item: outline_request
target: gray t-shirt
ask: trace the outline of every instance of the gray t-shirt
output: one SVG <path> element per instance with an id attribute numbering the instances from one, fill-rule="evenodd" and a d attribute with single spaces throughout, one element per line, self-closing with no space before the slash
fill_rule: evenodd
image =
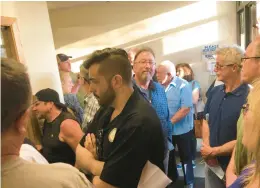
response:
<path id="1" fill-rule="evenodd" d="M 18 159 L 8 161 L 2 164 L 1 175 L 1 187 L 4 188 L 47 188 L 51 187 L 60 188 L 89 188 L 93 187 L 92 185 L 79 170 L 67 164 L 62 163 L 50 164 L 39 164 L 25 161 L 21 158 L 16 158 Z"/>

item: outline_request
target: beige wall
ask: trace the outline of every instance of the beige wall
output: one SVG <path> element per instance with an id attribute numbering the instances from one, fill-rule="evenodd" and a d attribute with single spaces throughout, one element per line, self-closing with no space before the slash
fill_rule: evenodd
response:
<path id="1" fill-rule="evenodd" d="M 1 16 L 16 17 L 17 21 L 20 32 L 20 37 L 23 48 L 25 59 L 25 63 L 28 68 L 28 70 L 31 80 L 32 89 L 34 94 L 38 91 L 45 88 L 52 88 L 56 90 L 60 95 L 62 102 L 63 100 L 62 90 L 59 76 L 58 69 L 55 56 L 56 52 L 55 51 L 51 28 L 50 24 L 48 11 L 46 2 L 1 2 Z"/>
<path id="2" fill-rule="evenodd" d="M 206 64 L 201 61 L 201 52 L 204 44 L 231 44 L 236 43 L 236 2 L 223 2 L 205 1 L 200 3 L 196 2 L 88 2 L 87 4 L 77 7 L 58 9 L 50 11 L 50 18 L 53 32 L 56 51 L 66 53 L 75 57 L 74 62 L 78 62 L 85 59 L 85 55 L 90 53 L 94 50 L 106 47 L 116 46 L 128 49 L 128 47 L 146 45 L 152 47 L 156 54 L 156 61 L 159 63 L 164 60 L 172 60 L 174 63 L 185 62 L 193 64 L 196 79 L 200 82 L 204 92 L 215 77 L 210 76 L 206 69 Z"/>

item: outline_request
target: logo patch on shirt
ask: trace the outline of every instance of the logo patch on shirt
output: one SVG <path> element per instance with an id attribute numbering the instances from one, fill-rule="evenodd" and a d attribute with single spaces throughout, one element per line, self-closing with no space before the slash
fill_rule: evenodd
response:
<path id="1" fill-rule="evenodd" d="M 117 128 L 115 128 L 109 133 L 108 138 L 108 140 L 112 143 L 114 140 L 117 130 Z"/>

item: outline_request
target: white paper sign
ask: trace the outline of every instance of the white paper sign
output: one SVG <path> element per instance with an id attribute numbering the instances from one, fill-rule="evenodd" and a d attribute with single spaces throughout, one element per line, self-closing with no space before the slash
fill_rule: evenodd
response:
<path id="1" fill-rule="evenodd" d="M 215 173 L 219 178 L 220 179 L 222 180 L 223 179 L 225 174 L 221 167 L 218 165 L 213 167 L 207 164 L 205 165 L 209 166 L 207 167 L 211 169 L 211 171 Z"/>

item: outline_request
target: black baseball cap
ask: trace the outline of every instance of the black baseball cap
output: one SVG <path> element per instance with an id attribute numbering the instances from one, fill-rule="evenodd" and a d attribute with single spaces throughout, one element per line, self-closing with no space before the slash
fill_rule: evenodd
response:
<path id="1" fill-rule="evenodd" d="M 39 91 L 34 95 L 37 97 L 38 101 L 48 102 L 52 102 L 58 107 L 63 108 L 61 109 L 65 109 L 67 108 L 64 104 L 60 102 L 59 95 L 55 90 L 48 88 L 46 89 L 44 89 Z"/>
<path id="2" fill-rule="evenodd" d="M 68 56 L 64 54 L 60 53 L 61 54 L 57 54 L 56 56 L 58 63 L 64 62 L 68 60 L 70 58 L 72 58 L 72 56 Z"/>

